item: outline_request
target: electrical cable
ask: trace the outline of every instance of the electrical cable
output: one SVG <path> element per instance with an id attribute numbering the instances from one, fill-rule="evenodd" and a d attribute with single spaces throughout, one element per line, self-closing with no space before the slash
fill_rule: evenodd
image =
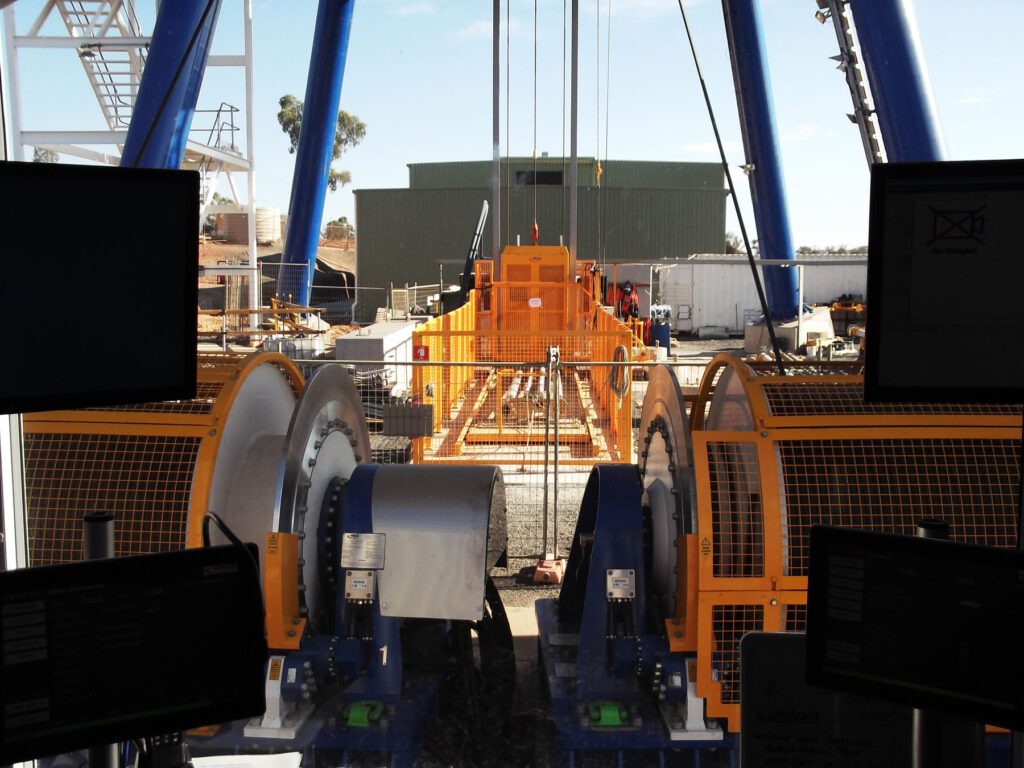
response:
<path id="1" fill-rule="evenodd" d="M 213 7 L 220 0 L 209 0 L 199 20 L 182 57 L 154 117 L 151 121 L 150 125 L 134 161 L 126 167 L 135 167 L 147 148 L 157 125 L 166 107 L 172 93 L 185 67 L 203 29 L 207 18 Z M 122 156 L 122 167 L 126 164 Z"/>
<path id="2" fill-rule="evenodd" d="M 776 363 L 781 376 L 787 373 L 760 277 L 758 272 L 733 181 L 707 87 L 696 49 L 688 19 L 682 0 L 677 0 L 694 62 L 718 148 L 738 222 L 761 307 L 770 338 Z"/>

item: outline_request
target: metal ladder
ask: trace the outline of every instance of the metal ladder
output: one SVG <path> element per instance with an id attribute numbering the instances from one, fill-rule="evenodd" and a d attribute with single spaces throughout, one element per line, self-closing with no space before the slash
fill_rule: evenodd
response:
<path id="1" fill-rule="evenodd" d="M 131 0 L 56 0 L 54 6 L 64 23 L 70 37 L 83 41 L 78 50 L 80 60 L 110 130 L 118 131 L 128 129 L 145 63 L 147 39 L 141 33 L 139 23 Z"/>
<path id="2" fill-rule="evenodd" d="M 831 17 L 841 53 L 830 58 L 838 62 L 837 68 L 844 73 L 853 103 L 854 112 L 847 117 L 858 126 L 868 165 L 887 161 L 869 90 L 857 52 L 859 47 L 855 38 L 855 34 L 848 10 L 849 0 L 817 0 L 818 10 L 815 17 L 823 24 Z"/>

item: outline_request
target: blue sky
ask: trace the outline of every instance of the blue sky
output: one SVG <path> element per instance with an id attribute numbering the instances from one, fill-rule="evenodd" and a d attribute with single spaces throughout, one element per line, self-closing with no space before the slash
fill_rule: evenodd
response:
<path id="1" fill-rule="evenodd" d="M 353 188 L 405 187 L 408 162 L 489 159 L 491 152 L 491 3 L 484 0 L 357 0 L 341 105 L 368 124 L 366 139 L 336 165 L 353 173 Z M 814 0 L 760 0 L 794 245 L 863 245 L 867 239 L 868 173 L 856 129 L 846 118 L 852 106 L 842 75 L 828 57 L 838 52 L 833 29 L 814 20 Z M 717 161 L 713 138 L 675 0 L 611 0 L 611 59 L 607 60 L 608 0 L 600 0 L 600 153 L 616 159 Z M 915 7 L 924 54 L 950 159 L 1024 157 L 1023 47 L 1024 3 L 1019 0 L 917 0 Z M 314 0 L 255 0 L 255 185 L 260 204 L 287 207 L 294 159 L 276 122 L 277 100 L 283 93 L 304 94 L 316 7 Z M 71 53 L 30 52 L 21 57 L 25 128 L 100 128 L 99 114 Z M 719 0 L 689 0 L 686 4 L 731 165 L 744 162 Z M 510 141 L 506 138 L 503 94 L 502 151 L 525 156 L 533 151 L 534 2 L 511 0 Z M 538 48 L 537 151 L 562 152 L 562 0 L 538 0 Z M 592 156 L 597 149 L 596 3 L 581 0 L 580 155 Z M 241 101 L 242 83 L 237 73 L 222 70 L 209 74 L 199 106 Z M 241 50 L 240 0 L 225 0 L 214 51 L 231 54 Z M 353 196 L 350 187 L 328 196 L 325 219 L 355 213 Z M 21 0 L 15 5 L 21 26 L 40 0 Z M 736 174 L 750 229 L 754 227 L 744 178 Z M 143 21 L 152 19 L 152 2 L 139 0 Z"/>

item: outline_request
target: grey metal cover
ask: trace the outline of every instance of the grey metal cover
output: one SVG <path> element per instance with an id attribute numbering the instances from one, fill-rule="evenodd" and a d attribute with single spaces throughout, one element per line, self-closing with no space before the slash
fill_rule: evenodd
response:
<path id="1" fill-rule="evenodd" d="M 487 552 L 501 545 L 489 540 L 493 521 L 495 531 L 505 531 L 505 495 L 501 471 L 495 467 L 382 465 L 376 471 L 372 494 L 373 531 L 386 534 L 385 566 L 378 581 L 381 614 L 390 617 L 478 620 L 483 616 L 485 578 L 495 558 Z"/>

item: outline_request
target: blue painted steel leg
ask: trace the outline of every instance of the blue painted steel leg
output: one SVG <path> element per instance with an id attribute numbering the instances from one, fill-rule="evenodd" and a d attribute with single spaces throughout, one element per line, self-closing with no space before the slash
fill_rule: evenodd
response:
<path id="1" fill-rule="evenodd" d="M 789 220 L 772 103 L 770 78 L 762 36 L 760 15 L 755 0 L 722 0 L 747 165 L 753 167 L 749 177 L 761 258 L 768 259 L 793 259 L 795 254 L 789 227 Z M 795 269 L 776 266 L 763 267 L 769 312 L 774 319 L 786 320 L 796 316 L 798 295 L 797 278 Z"/>
<path id="2" fill-rule="evenodd" d="M 181 164 L 222 0 L 175 0 L 162 4 L 156 21 L 147 59 L 122 154 L 121 166 L 176 169 Z"/>
<path id="3" fill-rule="evenodd" d="M 850 4 L 883 140 L 889 162 L 943 161 L 945 153 L 937 112 L 922 62 L 921 49 L 908 0 L 857 0 Z"/>
<path id="4" fill-rule="evenodd" d="M 284 266 L 278 280 L 278 297 L 304 306 L 308 304 L 311 284 L 314 271 L 329 172 L 333 151 L 348 42 L 355 0 L 320 0 L 313 41 L 302 120 L 302 128 L 298 144 L 288 214 L 287 236 L 283 256 Z"/>

